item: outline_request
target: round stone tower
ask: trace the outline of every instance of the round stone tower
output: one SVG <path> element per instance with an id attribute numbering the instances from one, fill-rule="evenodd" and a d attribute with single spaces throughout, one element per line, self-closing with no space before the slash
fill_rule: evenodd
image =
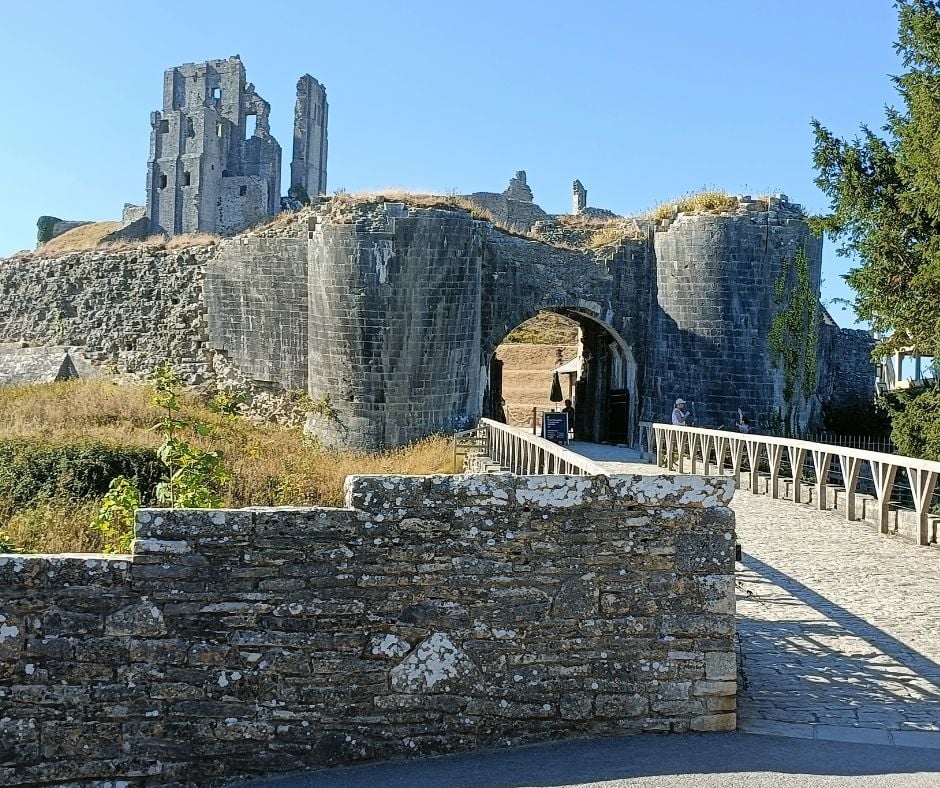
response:
<path id="1" fill-rule="evenodd" d="M 309 394 L 314 403 L 305 430 L 326 444 L 371 450 L 405 444 L 435 432 L 452 432 L 479 418 L 481 405 L 480 328 L 482 237 L 481 225 L 463 212 L 374 203 L 354 206 L 341 224 L 326 219 L 312 231 L 308 242 L 309 278 Z"/>
<path id="2" fill-rule="evenodd" d="M 654 233 L 656 267 L 650 324 L 649 373 L 645 388 L 644 417 L 666 421 L 677 397 L 688 400 L 700 426 L 733 426 L 741 408 L 745 416 L 765 427 L 780 419 L 793 430 L 804 429 L 818 411 L 815 358 L 818 333 L 814 335 L 812 324 L 818 317 L 822 241 L 812 235 L 800 208 L 782 196 L 761 200 L 739 199 L 737 207 L 723 213 L 680 214 Z M 779 336 L 782 315 L 793 306 L 794 293 L 812 293 L 812 319 L 801 337 Z M 780 343 L 804 343 L 785 359 Z M 809 356 L 811 365 L 801 364 Z"/>

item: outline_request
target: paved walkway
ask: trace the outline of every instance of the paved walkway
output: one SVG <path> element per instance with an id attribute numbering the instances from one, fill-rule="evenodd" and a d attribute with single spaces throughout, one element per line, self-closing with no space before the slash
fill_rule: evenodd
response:
<path id="1" fill-rule="evenodd" d="M 300 788 L 306 786 L 321 788 L 518 788 L 525 786 L 565 786 L 571 788 L 858 788 L 935 788 L 940 782 L 940 752 L 821 741 L 811 742 L 773 736 L 714 734 L 644 735 L 588 740 L 577 740 L 470 753 L 464 755 L 331 769 L 242 783 L 243 788 Z"/>
<path id="2" fill-rule="evenodd" d="M 739 566 L 738 629 L 743 669 L 738 699 L 739 731 L 833 740 L 940 749 L 940 551 L 880 535 L 869 524 L 847 522 L 842 515 L 739 490 L 732 502 L 744 558 Z M 615 447 L 573 443 L 570 448 L 595 460 L 613 472 L 650 474 L 663 471 L 651 465 L 637 463 L 637 453 Z"/>

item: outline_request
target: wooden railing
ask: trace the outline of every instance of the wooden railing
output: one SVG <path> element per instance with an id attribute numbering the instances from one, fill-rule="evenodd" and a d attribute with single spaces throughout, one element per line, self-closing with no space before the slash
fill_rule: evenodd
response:
<path id="1" fill-rule="evenodd" d="M 888 533 L 891 498 L 899 470 L 906 474 L 917 519 L 915 537 L 920 545 L 930 544 L 929 522 L 931 505 L 940 475 L 940 463 L 897 455 L 791 439 L 655 423 L 640 422 L 640 451 L 646 451 L 650 459 L 660 466 L 695 474 L 700 463 L 706 476 L 713 466 L 719 474 L 729 467 L 739 488 L 745 459 L 751 493 L 760 492 L 760 475 L 768 476 L 767 491 L 773 497 L 779 497 L 781 480 L 792 482 L 793 502 L 801 502 L 804 465 L 811 459 L 815 503 L 823 511 L 829 507 L 830 470 L 834 459 L 838 461 L 845 498 L 845 517 L 850 520 L 856 520 L 856 494 L 863 464 L 870 470 L 877 507 L 876 522 L 881 533 Z M 781 467 L 786 452 L 790 474 L 783 476 Z"/>
<path id="2" fill-rule="evenodd" d="M 513 473 L 526 475 L 545 474 L 604 475 L 608 472 L 597 463 L 544 439 L 499 422 L 483 418 L 478 427 L 484 434 L 484 453 L 491 459 Z"/>

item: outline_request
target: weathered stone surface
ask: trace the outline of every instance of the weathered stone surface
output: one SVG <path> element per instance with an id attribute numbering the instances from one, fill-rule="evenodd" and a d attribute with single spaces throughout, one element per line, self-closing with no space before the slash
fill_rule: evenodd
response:
<path id="1" fill-rule="evenodd" d="M 139 510 L 136 536 L 142 552 L 129 557 L 0 557 L 0 769 L 16 769 L 14 784 L 77 783 L 98 780 L 205 783 L 229 777 L 378 758 L 438 753 L 587 732 L 724 730 L 733 725 L 733 608 L 712 609 L 733 577 L 689 559 L 682 543 L 723 546 L 734 527 L 715 494 L 684 480 L 660 496 L 603 478 L 360 476 L 347 480 L 348 508 L 221 511 Z"/>
<path id="2" fill-rule="evenodd" d="M 71 357 L 144 375 L 168 358 L 194 383 L 213 378 L 249 390 L 252 412 L 296 420 L 295 395 L 304 389 L 318 407 L 306 417 L 308 431 L 325 442 L 370 449 L 401 444 L 438 431 L 458 429 L 495 410 L 489 375 L 493 352 L 512 329 L 541 310 L 553 310 L 579 323 L 585 364 L 578 384 L 577 437 L 595 441 L 630 439 L 641 419 L 665 420 L 677 395 L 693 401 L 698 424 L 732 424 L 740 408 L 753 417 L 780 409 L 803 428 L 825 402 L 843 402 L 835 379 L 851 380 L 848 394 L 857 399 L 873 374 L 860 337 L 824 324 L 820 332 L 818 390 L 785 395 L 784 374 L 771 357 L 768 338 L 778 309 L 773 285 L 799 248 L 806 251 L 812 288 L 818 288 L 821 250 L 799 207 L 777 197 L 764 206 L 745 200 L 723 214 L 682 215 L 662 223 L 635 219 L 636 234 L 594 250 L 578 249 L 588 231 L 556 224 L 538 240 L 511 235 L 452 206 L 421 207 L 379 200 L 345 203 L 338 196 L 278 222 L 205 247 L 174 252 L 152 246 L 124 252 L 98 250 L 49 258 L 38 254 L 0 261 L 0 341 L 83 347 Z M 212 79 L 203 66 L 181 66 L 166 73 L 169 95 L 185 102 L 219 85 L 233 103 L 166 108 L 155 116 L 151 185 L 166 175 L 167 186 L 151 188 L 150 217 L 161 229 L 200 228 L 230 232 L 249 218 L 272 210 L 272 139 L 266 128 L 266 103 L 238 77 L 245 74 L 239 60 L 214 61 Z M 325 150 L 325 126 L 314 119 L 327 108 L 315 82 L 303 79 L 299 128 L 307 153 L 294 161 L 309 187 L 323 175 L 316 149 Z M 510 225 L 528 229 L 549 217 L 529 200 L 519 178 L 509 195 L 472 195 Z M 239 172 L 225 175 L 215 153 L 216 116 L 227 140 L 254 109 L 261 130 L 228 146 Z M 614 435 L 606 413 L 613 388 L 628 392 L 625 422 Z M 188 137 L 187 121 L 195 110 L 201 119 Z M 181 153 L 180 141 L 196 148 Z"/>

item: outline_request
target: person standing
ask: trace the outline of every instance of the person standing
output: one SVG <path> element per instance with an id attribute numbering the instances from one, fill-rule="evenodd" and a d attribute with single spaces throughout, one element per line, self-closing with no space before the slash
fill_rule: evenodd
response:
<path id="1" fill-rule="evenodd" d="M 676 426 L 686 426 L 688 415 L 685 410 L 686 406 L 686 400 L 679 398 L 675 402 L 675 406 L 672 413 L 672 424 Z"/>
<path id="2" fill-rule="evenodd" d="M 565 406 L 561 411 L 567 415 L 568 429 L 569 435 L 573 438 L 575 419 L 575 410 L 570 399 L 563 400 Z"/>

